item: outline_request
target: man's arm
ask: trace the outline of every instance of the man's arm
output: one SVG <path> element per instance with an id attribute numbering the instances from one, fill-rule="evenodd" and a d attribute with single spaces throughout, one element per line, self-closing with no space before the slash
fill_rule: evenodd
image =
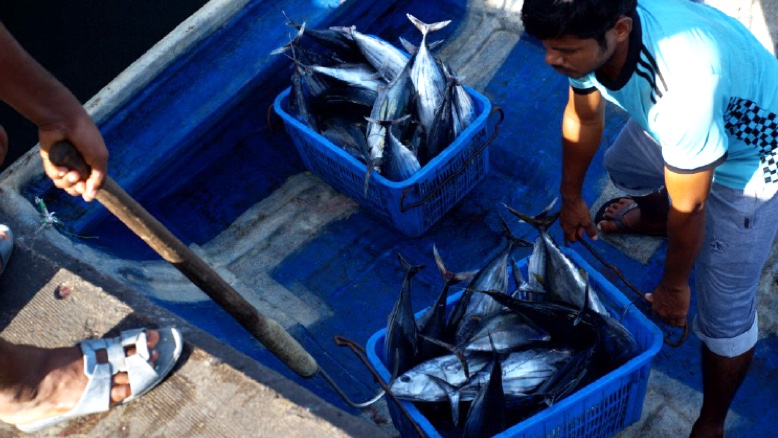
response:
<path id="1" fill-rule="evenodd" d="M 665 183 L 672 202 L 667 221 L 668 237 L 668 246 L 663 275 L 660 283 L 652 295 L 647 296 L 653 303 L 653 309 L 666 323 L 677 326 L 683 326 L 686 322 L 690 299 L 689 279 L 691 271 L 704 239 L 705 231 L 705 204 L 712 182 L 713 170 L 689 174 L 676 173 L 665 168 Z"/>
<path id="2" fill-rule="evenodd" d="M 38 127 L 41 152 L 45 171 L 57 187 L 65 189 L 70 195 L 82 195 L 85 200 L 90 201 L 102 183 L 107 167 L 108 153 L 101 134 L 81 104 L 70 91 L 47 71 L 24 50 L 0 22 L 0 98 Z M 48 159 L 48 148 L 59 141 L 67 141 L 73 144 L 83 157 L 86 163 L 91 166 L 92 172 L 87 180 L 83 180 L 77 172 L 54 166 Z"/>
<path id="3" fill-rule="evenodd" d="M 592 238 L 596 237 L 597 233 L 588 208 L 582 197 L 582 189 L 586 172 L 600 145 L 604 128 L 604 116 L 605 102 L 600 93 L 596 91 L 586 94 L 577 94 L 570 86 L 568 102 L 564 112 L 562 127 L 562 143 L 563 149 L 562 178 L 560 188 L 562 200 L 562 209 L 560 215 L 560 224 L 563 229 L 565 237 L 570 241 L 576 241 L 582 234 L 584 230 Z"/>

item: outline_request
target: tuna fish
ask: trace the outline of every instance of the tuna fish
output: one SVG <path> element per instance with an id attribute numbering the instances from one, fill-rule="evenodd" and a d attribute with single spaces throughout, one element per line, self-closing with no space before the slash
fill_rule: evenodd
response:
<path id="1" fill-rule="evenodd" d="M 588 287 L 588 283 L 581 271 L 560 249 L 547 230 L 558 219 L 558 213 L 548 215 L 555 202 L 554 200 L 542 213 L 533 217 L 519 212 L 504 204 L 509 211 L 520 219 L 536 228 L 539 234 L 534 246 L 534 250 L 530 260 L 530 285 L 534 287 L 541 287 L 540 283 L 551 299 L 579 307 L 583 306 L 586 300 L 592 310 L 602 315 L 609 316 L 608 312 L 594 289 Z"/>
<path id="2" fill-rule="evenodd" d="M 415 56 L 411 72 L 411 78 L 418 93 L 417 108 L 419 119 L 426 132 L 430 131 L 435 115 L 443 99 L 443 94 L 446 84 L 443 73 L 435 57 L 430 51 L 427 38 L 429 33 L 442 29 L 449 24 L 450 20 L 429 24 L 423 22 L 410 14 L 406 14 L 409 19 L 422 34 L 422 41 Z"/>
<path id="3" fill-rule="evenodd" d="M 514 248 L 520 246 L 531 246 L 531 242 L 515 237 L 503 221 L 503 228 L 507 242 L 504 248 L 484 265 L 468 284 L 466 289 L 453 311 L 449 324 L 455 334 L 454 340 L 457 345 L 466 342 L 478 327 L 479 320 L 490 315 L 498 312 L 502 306 L 484 294 L 473 294 L 472 290 L 480 290 L 499 291 L 506 294 L 509 290 L 508 267 L 508 261 Z"/>
<path id="4" fill-rule="evenodd" d="M 491 354 L 465 354 L 466 366 L 470 374 L 465 373 L 465 366 L 458 356 L 451 354 L 423 362 L 402 374 L 392 383 L 390 390 L 397 398 L 417 402 L 436 402 L 447 401 L 451 404 L 452 418 L 459 419 L 459 403 L 463 401 L 471 401 L 485 384 L 489 382 L 491 374 Z M 526 397 L 557 372 L 557 369 L 568 361 L 573 351 L 565 348 L 561 349 L 537 348 L 510 353 L 501 359 L 502 383 L 504 393 L 507 400 L 520 399 Z"/>
<path id="5" fill-rule="evenodd" d="M 351 37 L 358 47 L 365 58 L 375 69 L 386 73 L 386 79 L 389 81 L 393 80 L 402 70 L 408 61 L 408 56 L 390 43 L 378 38 L 358 32 L 355 26 L 349 27 L 331 27 L 330 29 L 344 32 Z"/>
<path id="6" fill-rule="evenodd" d="M 398 253 L 398 258 L 405 273 L 405 277 L 401 289 L 400 296 L 396 302 L 388 318 L 384 347 L 384 356 L 389 370 L 396 370 L 400 374 L 411 368 L 418 350 L 418 330 L 412 309 L 410 291 L 413 277 L 426 266 L 422 265 L 411 265 Z"/>
<path id="7" fill-rule="evenodd" d="M 442 341 L 448 342 L 449 338 L 446 327 L 447 302 L 448 292 L 451 286 L 468 279 L 474 275 L 477 271 L 472 271 L 457 273 L 451 272 L 447 270 L 437 249 L 433 244 L 433 251 L 437 266 L 443 279 L 443 286 L 439 295 L 433 306 L 418 319 L 417 323 L 421 337 L 419 347 L 419 362 L 445 354 L 446 350 L 438 344 L 426 340 L 425 337 Z"/>

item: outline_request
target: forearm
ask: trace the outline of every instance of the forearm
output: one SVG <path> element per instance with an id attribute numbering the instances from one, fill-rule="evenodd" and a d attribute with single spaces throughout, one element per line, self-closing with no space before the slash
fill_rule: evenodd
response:
<path id="1" fill-rule="evenodd" d="M 26 52 L 10 34 L 0 22 L 0 99 L 4 101 L 26 118 L 43 130 L 51 129 L 68 130 L 68 126 L 78 123 L 85 115 L 81 104 L 72 93 Z"/>
<path id="2" fill-rule="evenodd" d="M 604 120 L 597 120 L 589 122 L 582 122 L 566 116 L 563 121 L 563 134 L 562 145 L 563 151 L 562 176 L 560 191 L 563 201 L 574 201 L 580 199 L 586 172 L 601 142 Z"/>
<path id="3" fill-rule="evenodd" d="M 704 204 L 691 212 L 685 213 L 671 208 L 668 218 L 668 245 L 664 272 L 661 282 L 663 286 L 670 290 L 680 290 L 688 287 L 689 278 L 698 253 L 704 240 L 705 230 L 705 213 Z"/>

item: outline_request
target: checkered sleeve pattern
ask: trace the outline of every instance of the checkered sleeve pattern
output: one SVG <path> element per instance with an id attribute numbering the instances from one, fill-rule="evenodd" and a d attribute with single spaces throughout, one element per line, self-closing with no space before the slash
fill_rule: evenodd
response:
<path id="1" fill-rule="evenodd" d="M 778 115 L 762 109 L 754 102 L 738 98 L 731 98 L 725 117 L 725 126 L 731 135 L 739 139 L 758 150 L 763 169 L 765 181 L 769 183 L 778 183 Z"/>

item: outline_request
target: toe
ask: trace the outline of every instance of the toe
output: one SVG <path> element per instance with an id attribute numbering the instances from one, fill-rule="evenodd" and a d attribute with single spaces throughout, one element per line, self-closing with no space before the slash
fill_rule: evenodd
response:
<path id="1" fill-rule="evenodd" d="M 598 229 L 604 233 L 615 232 L 619 231 L 617 226 L 615 222 L 611 220 L 603 220 L 597 224 Z"/>
<path id="2" fill-rule="evenodd" d="M 603 216 L 608 219 L 612 219 L 617 215 L 620 210 L 633 202 L 633 200 L 629 198 L 622 198 L 619 200 L 611 204 L 606 208 Z"/>
<path id="3" fill-rule="evenodd" d="M 120 403 L 126 399 L 131 396 L 131 389 L 129 384 L 120 384 L 118 385 L 114 384 L 111 389 L 111 404 L 116 404 Z"/>

